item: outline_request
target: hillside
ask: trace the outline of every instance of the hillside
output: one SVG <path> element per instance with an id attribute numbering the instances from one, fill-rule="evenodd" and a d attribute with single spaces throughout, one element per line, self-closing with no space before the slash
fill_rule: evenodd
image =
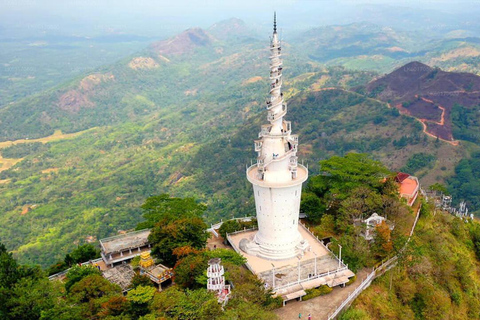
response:
<path id="1" fill-rule="evenodd" d="M 115 234 L 119 229 L 132 228 L 140 219 L 139 205 L 150 195 L 169 191 L 172 195 L 193 196 L 208 205 L 206 220 L 217 221 L 223 217 L 250 215 L 254 212 L 251 190 L 244 176 L 245 165 L 255 156 L 251 144 L 266 116 L 254 104 L 250 110 L 238 110 L 235 102 L 219 113 L 218 107 L 210 111 L 206 108 L 204 117 L 193 117 L 188 113 L 173 114 L 165 111 L 149 121 L 142 123 L 130 123 L 110 128 L 99 128 L 69 140 L 53 142 L 46 145 L 46 150 L 23 154 L 24 160 L 13 169 L 2 172 L 0 179 L 7 181 L 0 185 L 0 202 L 5 211 L 0 223 L 12 226 L 0 230 L 0 237 L 10 248 L 16 248 L 15 253 L 21 260 L 49 265 L 77 243 L 82 243 L 89 236 L 100 238 Z M 350 151 L 367 152 L 384 161 L 393 169 L 398 169 L 416 153 L 428 152 L 438 158 L 434 165 L 437 169 L 445 165 L 451 173 L 455 164 L 441 155 L 448 154 L 460 158 L 461 153 L 449 145 L 435 146 L 434 140 L 425 140 L 418 125 L 411 119 L 401 116 L 393 109 L 357 94 L 339 90 L 302 92 L 290 99 L 289 114 L 295 132 L 300 133 L 301 145 L 298 156 L 308 162 L 313 173 L 318 171 L 317 161 L 338 153 L 342 155 Z M 439 169 L 426 174 L 433 180 Z M 25 204 L 33 209 L 21 215 Z M 190 119 L 187 126 L 178 126 L 184 119 Z M 398 148 L 400 140 L 408 145 Z M 249 84 L 250 90 L 257 84 Z M 224 122 L 232 122 L 227 127 Z"/>
<path id="2" fill-rule="evenodd" d="M 0 141 L 51 136 L 56 129 L 66 134 L 91 129 L 69 140 L 52 141 L 44 145 L 20 144 L 2 150 L 0 162 L 15 166 L 0 173 L 0 205 L 3 209 L 0 222 L 10 228 L 0 228 L 0 238 L 21 262 L 51 264 L 79 243 L 116 234 L 120 230 L 133 228 L 140 219 L 140 204 L 149 196 L 166 192 L 181 197 L 191 196 L 208 205 L 205 220 L 211 222 L 228 217 L 254 214 L 251 188 L 244 176 L 245 166 L 255 157 L 252 142 L 266 118 L 263 104 L 268 88 L 268 54 L 264 42 L 245 36 L 239 46 L 237 38 L 228 38 L 220 31 L 230 28 L 246 35 L 245 26 L 236 20 L 230 20 L 206 30 L 190 29 L 168 40 L 156 43 L 147 49 L 119 62 L 73 80 L 55 89 L 19 101 L 1 110 Z M 384 102 L 350 90 L 370 82 L 378 73 L 347 70 L 341 67 L 324 67 L 296 52 L 300 49 L 284 41 L 285 75 L 285 96 L 289 102 L 288 120 L 292 120 L 293 131 L 300 134 L 299 157 L 307 163 L 312 174 L 319 173 L 318 161 L 334 155 L 343 155 L 351 151 L 365 152 L 382 161 L 392 170 L 406 169 L 419 176 L 425 185 L 450 181 L 458 163 L 476 149 L 475 145 L 466 147 L 437 142 L 422 133 L 422 126 L 412 118 L 404 116 Z M 357 41 L 353 36 L 344 41 L 344 45 Z M 479 193 L 473 190 L 471 200 Z M 461 199 L 463 191 L 455 199 Z"/>
<path id="3" fill-rule="evenodd" d="M 369 95 L 390 103 L 402 113 L 413 116 L 422 122 L 427 133 L 435 137 L 452 142 L 458 139 L 471 140 L 466 137 L 465 132 L 461 133 L 456 130 L 462 120 L 452 115 L 452 113 L 458 113 L 460 109 L 475 114 L 480 102 L 480 77 L 470 73 L 446 72 L 436 68 L 432 68 L 419 62 L 412 62 L 397 69 L 391 73 L 369 83 L 365 90 Z"/>
<path id="4" fill-rule="evenodd" d="M 352 70 L 375 70 L 380 73 L 388 73 L 401 66 L 413 61 L 419 61 L 431 66 L 436 66 L 450 72 L 470 72 L 476 74 L 480 74 L 480 39 L 470 32 L 454 31 L 441 35 L 434 35 L 437 31 L 420 29 L 415 31 L 408 31 L 403 28 L 392 28 L 390 23 L 385 27 L 378 24 L 363 22 L 358 22 L 345 25 L 326 26 L 312 29 L 301 34 L 292 41 L 298 50 L 297 54 L 306 56 L 310 59 L 324 63 L 330 66 L 336 66 L 340 65 Z"/>
<path id="5" fill-rule="evenodd" d="M 213 40 L 210 35 L 200 28 L 193 28 L 187 30 L 176 36 L 170 39 L 154 43 L 151 46 L 154 52 L 159 55 L 173 56 L 178 55 L 182 55 L 188 53 L 190 53 L 197 48 L 202 47 L 207 47 L 212 45 Z"/>
<path id="6" fill-rule="evenodd" d="M 365 23 L 355 23 L 339 26 L 329 26 L 312 29 L 302 34 L 296 41 L 300 41 L 305 46 L 310 46 L 311 57 L 316 60 L 325 61 L 336 59 L 340 57 L 350 57 L 366 55 L 381 55 L 387 58 L 391 58 L 395 59 L 409 56 L 411 51 L 416 47 L 415 38 L 409 33 L 396 31 L 390 28 L 364 22 Z"/>
<path id="7" fill-rule="evenodd" d="M 480 319 L 480 304 L 478 300 L 480 268 L 478 243 L 479 229 L 478 223 L 466 222 L 440 211 L 434 214 L 432 207 L 422 211 L 411 245 L 406 252 L 399 260 L 399 265 L 378 279 L 363 293 L 357 299 L 352 306 L 340 319 L 356 319 L 360 320 L 373 319 Z"/>
<path id="8" fill-rule="evenodd" d="M 243 56 L 236 54 L 228 42 L 215 41 L 206 31 L 194 27 L 170 39 L 154 43 L 146 50 L 119 62 L 73 80 L 58 87 L 13 103 L 0 110 L 0 141 L 28 138 L 39 138 L 53 134 L 54 130 L 61 130 L 66 133 L 75 132 L 98 126 L 112 125 L 137 120 L 174 105 L 182 107 L 199 99 L 202 93 L 208 96 L 216 91 L 221 75 L 226 87 L 237 81 L 249 78 L 253 68 L 258 69 L 258 63 L 266 67 L 268 59 L 261 59 L 252 66 L 251 61 L 259 57 L 266 57 L 267 52 L 260 49 L 259 42 L 245 43 L 242 48 Z M 229 77 L 226 67 L 233 66 L 232 62 L 236 63 L 235 77 Z M 207 77 L 211 81 L 203 81 Z M 195 91 L 195 95 L 188 94 Z"/>
<path id="9" fill-rule="evenodd" d="M 33 36 L 19 35 L 15 36 L 14 30 L 8 34 L 4 33 L 0 35 L 0 45 L 2 49 L 0 53 L 0 99 L 0 108 L 29 96 L 40 93 L 84 74 L 89 70 L 94 70 L 105 65 L 124 58 L 144 48 L 153 40 L 149 38 L 132 35 L 125 35 L 111 34 L 103 36 L 81 37 L 77 35 L 59 35 L 45 34 Z M 0 33 L 3 31 L 0 25 Z"/>

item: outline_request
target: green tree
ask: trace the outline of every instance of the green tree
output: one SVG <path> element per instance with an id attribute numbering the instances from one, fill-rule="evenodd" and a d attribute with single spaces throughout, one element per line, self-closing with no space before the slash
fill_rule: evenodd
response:
<path id="1" fill-rule="evenodd" d="M 90 274 L 77 282 L 71 287 L 69 293 L 69 297 L 72 301 L 82 303 L 86 303 L 99 298 L 106 296 L 117 295 L 121 294 L 121 288 L 117 285 L 113 284 L 102 276 L 98 274 Z"/>
<path id="2" fill-rule="evenodd" d="M 380 210 L 382 206 L 382 198 L 378 191 L 374 189 L 369 188 L 365 186 L 361 186 L 355 188 L 351 190 L 351 195 L 347 198 L 341 201 L 339 211 L 343 216 L 345 221 L 348 223 L 352 223 L 354 219 L 362 219 L 366 216 L 371 214 Z"/>
<path id="3" fill-rule="evenodd" d="M 206 209 L 205 205 L 197 203 L 194 198 L 179 198 L 171 197 L 167 194 L 161 194 L 161 195 L 149 197 L 141 207 L 143 210 L 143 216 L 147 221 L 137 224 L 137 230 L 154 227 L 155 224 L 161 221 L 171 221 L 183 218 L 191 218 L 195 217 L 200 218 Z"/>
<path id="4" fill-rule="evenodd" d="M 145 315 L 149 312 L 149 305 L 153 300 L 153 298 L 156 292 L 156 288 L 149 286 L 139 286 L 129 291 L 127 295 L 127 299 L 130 303 L 131 307 L 131 313 L 137 317 Z"/>
<path id="5" fill-rule="evenodd" d="M 279 319 L 275 313 L 265 310 L 262 306 L 254 304 L 244 301 L 232 301 L 227 308 L 224 314 L 222 314 L 218 319 L 225 320 L 235 319 L 240 320 L 270 320 Z"/>
<path id="6" fill-rule="evenodd" d="M 91 244 L 85 244 L 80 246 L 79 246 L 71 252 L 66 255 L 63 261 L 60 261 L 49 267 L 47 271 L 48 274 L 51 275 L 58 273 L 67 269 L 73 265 L 95 259 L 100 257 L 100 250 Z"/>
<path id="7" fill-rule="evenodd" d="M 21 276 L 20 269 L 16 261 L 13 257 L 11 253 L 9 253 L 4 245 L 0 242 L 0 288 L 2 287 L 7 288 L 11 286 L 17 282 Z"/>
<path id="8" fill-rule="evenodd" d="M 315 231 L 318 235 L 321 238 L 334 235 L 335 233 L 335 220 L 333 216 L 328 214 L 326 214 L 322 216 L 320 224 L 316 228 L 315 226 Z"/>
<path id="9" fill-rule="evenodd" d="M 49 276 L 52 275 L 59 273 L 69 268 L 70 266 L 64 261 L 58 261 L 58 262 L 50 266 L 46 271 Z"/>
<path id="10" fill-rule="evenodd" d="M 210 251 L 204 251 L 204 255 L 208 257 L 209 259 L 214 258 L 221 258 L 222 263 L 231 263 L 235 265 L 240 266 L 246 263 L 247 261 L 245 257 L 230 249 L 226 249 L 218 248 L 218 249 Z"/>
<path id="11" fill-rule="evenodd" d="M 20 310 L 27 308 L 25 303 L 31 303 L 33 311 L 29 314 L 35 314 L 39 316 L 39 307 L 41 302 L 36 303 L 35 301 L 29 302 L 25 300 L 19 292 L 26 293 L 30 292 L 22 291 L 23 285 L 17 288 L 17 284 L 22 283 L 27 283 L 31 287 L 37 286 L 38 290 L 31 292 L 32 296 L 40 291 L 40 284 L 36 285 L 44 276 L 43 272 L 38 267 L 20 266 L 2 243 L 0 243 L 0 319 L 8 318 L 10 313 L 19 314 L 23 311 Z"/>
<path id="12" fill-rule="evenodd" d="M 106 301 L 101 304 L 101 309 L 97 315 L 99 319 L 103 319 L 110 316 L 113 317 L 117 317 L 123 315 L 128 314 L 129 310 L 129 305 L 128 301 L 126 297 L 120 295 L 116 295 L 111 297 Z"/>
<path id="13" fill-rule="evenodd" d="M 45 309 L 41 311 L 40 320 L 77 320 L 83 318 L 82 313 L 82 308 L 79 306 L 81 305 L 73 304 L 70 302 L 63 298 L 58 298 L 60 299 L 55 299 L 54 304 L 51 308 Z"/>
<path id="14" fill-rule="evenodd" d="M 449 193 L 446 187 L 443 185 L 439 183 L 435 183 L 431 185 L 430 185 L 429 189 L 433 191 L 438 191 L 446 195 L 449 195 Z"/>
<path id="15" fill-rule="evenodd" d="M 195 249 L 203 249 L 205 246 L 209 235 L 205 231 L 208 227 L 201 218 L 195 217 L 185 218 L 170 221 L 165 219 L 155 225 L 150 234 L 148 239 L 152 244 L 152 254 L 163 262 L 168 265 L 174 265 L 178 258 L 172 253 L 176 248 L 189 246 Z"/>
<path id="16" fill-rule="evenodd" d="M 249 221 L 243 221 L 235 219 L 224 221 L 219 229 L 219 234 L 225 239 L 226 239 L 226 235 L 227 233 L 231 233 L 239 230 L 243 230 L 244 228 L 249 229 L 257 226 L 258 224 L 256 219 L 253 218 Z"/>
<path id="17" fill-rule="evenodd" d="M 206 255 L 199 253 L 201 254 L 191 254 L 185 257 L 177 262 L 174 269 L 175 275 L 175 282 L 182 287 L 191 289 L 196 288 L 204 287 L 207 281 L 206 274 L 208 258 Z"/>
<path id="18" fill-rule="evenodd" d="M 68 295 L 69 301 L 75 304 L 80 305 L 82 317 L 85 318 L 93 318 L 97 314 L 102 311 L 102 304 L 112 296 L 121 296 L 121 287 L 111 283 L 100 275 L 96 274 L 92 274 L 83 278 L 72 286 Z"/>
<path id="19" fill-rule="evenodd" d="M 376 225 L 374 233 L 374 239 L 372 247 L 373 252 L 381 259 L 386 258 L 393 250 L 393 243 L 391 237 L 391 231 L 389 227 L 385 221 L 383 221 Z"/>
<path id="20" fill-rule="evenodd" d="M 349 153 L 343 157 L 334 156 L 327 160 L 320 161 L 320 166 L 323 174 L 316 176 L 314 180 L 313 185 L 319 180 L 329 182 L 329 192 L 336 195 L 338 198 L 342 199 L 349 195 L 349 191 L 359 186 L 366 185 L 375 188 L 380 188 L 383 183 L 382 179 L 392 174 L 381 162 L 370 159 L 367 154 Z"/>
<path id="21" fill-rule="evenodd" d="M 226 235 L 227 233 L 231 233 L 240 230 L 242 230 L 242 227 L 238 220 L 232 219 L 234 220 L 228 220 L 222 223 L 222 224 L 219 229 L 219 234 L 225 239 L 226 239 Z"/>
<path id="22" fill-rule="evenodd" d="M 85 262 L 90 261 L 88 260 L 96 259 L 100 257 L 100 250 L 91 244 L 85 244 L 80 246 L 75 249 L 70 253 L 66 255 L 65 260 L 65 262 L 68 266 L 72 266 L 74 264 Z"/>
<path id="23" fill-rule="evenodd" d="M 300 210 L 305 213 L 310 221 L 315 223 L 319 223 L 326 209 L 325 205 L 321 200 L 315 193 L 307 192 L 303 192 L 302 194 Z"/>
<path id="24" fill-rule="evenodd" d="M 309 211 L 315 212 L 315 210 L 321 211 L 324 205 L 326 208 L 326 213 L 336 215 L 338 214 L 342 201 L 344 209 L 343 212 L 344 216 L 360 216 L 364 207 L 368 207 L 372 211 L 380 202 L 377 195 L 384 187 L 385 178 L 391 176 L 391 172 L 379 162 L 371 159 L 366 154 L 350 153 L 342 157 L 334 156 L 329 159 L 321 161 L 320 164 L 322 173 L 311 178 L 307 187 L 307 197 L 308 201 L 303 200 L 303 206 L 308 208 Z M 311 195 L 313 192 L 321 201 L 315 201 Z M 350 208 L 356 211 L 347 212 Z M 391 188 L 387 188 L 389 194 Z M 361 194 L 357 194 L 360 190 Z M 314 208 L 318 205 L 318 209 Z M 372 195 L 374 198 L 370 199 Z"/>
<path id="25" fill-rule="evenodd" d="M 346 312 L 342 313 L 339 319 L 342 320 L 370 320 L 370 318 L 366 312 L 360 309 L 347 309 Z"/>
<path id="26" fill-rule="evenodd" d="M 66 276 L 66 280 L 65 287 L 68 293 L 70 289 L 73 285 L 89 275 L 101 275 L 101 272 L 96 267 L 88 265 L 84 266 L 80 266 L 76 265 L 77 266 L 73 266 L 67 273 Z"/>
<path id="27" fill-rule="evenodd" d="M 54 303 L 54 299 L 60 299 L 58 292 L 52 287 L 52 283 L 46 278 L 36 279 L 29 277 L 25 277 L 18 281 L 9 292 L 9 298 L 7 303 L 8 313 L 7 319 L 30 320 L 40 318 L 42 310 L 47 310 L 53 307 Z"/>
<path id="28" fill-rule="evenodd" d="M 214 293 L 206 291 L 206 289 L 188 290 L 183 291 L 177 287 L 172 287 L 157 295 L 156 296 L 151 307 L 158 316 L 170 319 L 208 320 L 213 319 L 217 319 L 222 314 L 222 310 Z"/>
<path id="29" fill-rule="evenodd" d="M 145 275 L 137 274 L 133 277 L 131 284 L 131 288 L 135 288 L 139 286 L 154 286 L 153 283 L 149 277 Z"/>

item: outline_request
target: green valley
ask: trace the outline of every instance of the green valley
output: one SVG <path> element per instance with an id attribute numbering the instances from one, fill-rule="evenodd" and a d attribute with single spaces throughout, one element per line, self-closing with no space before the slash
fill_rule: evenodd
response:
<path id="1" fill-rule="evenodd" d="M 1 110 L 0 140 L 33 139 L 49 136 L 59 129 L 66 134 L 92 129 L 72 139 L 48 142 L 40 147 L 34 144 L 18 144 L 1 150 L 4 159 L 23 158 L 21 162 L 0 173 L 0 203 L 3 209 L 0 223 L 11 227 L 0 229 L 0 237 L 22 262 L 50 265 L 78 244 L 116 234 L 120 230 L 133 228 L 140 220 L 140 204 L 149 196 L 165 192 L 182 197 L 192 196 L 208 206 L 204 218 L 211 223 L 221 219 L 254 214 L 253 196 L 245 178 L 245 167 L 254 157 L 250 144 L 258 132 L 266 89 L 267 55 L 263 41 L 250 37 L 241 22 L 233 20 L 207 30 L 190 29 L 170 40 L 157 42 L 135 55 L 73 80 L 58 87 L 13 103 Z M 410 168 L 412 174 L 418 174 L 426 185 L 447 181 L 455 172 L 455 165 L 479 148 L 474 144 L 458 147 L 436 141 L 422 133 L 422 126 L 412 118 L 404 116 L 384 102 L 371 98 L 358 89 L 379 75 L 374 71 L 355 71 L 341 67 L 326 67 L 308 56 L 312 50 L 301 37 L 285 45 L 285 94 L 289 102 L 289 117 L 301 138 L 300 159 L 307 163 L 312 173 L 319 173 L 318 160 L 353 152 L 368 152 L 394 170 Z M 228 37 L 220 31 L 231 23 L 244 30 L 236 37 Z M 337 45 L 339 51 L 359 39 L 351 25 L 353 35 Z M 392 45 L 400 41 L 412 45 L 416 39 L 391 35 Z M 428 167 L 419 167 L 415 161 L 422 154 L 429 156 Z M 367 25 L 377 37 L 386 31 Z M 374 36 L 371 45 L 364 50 L 374 50 Z M 315 37 L 315 30 L 303 36 Z M 328 43 L 328 39 L 320 39 L 318 43 Z"/>

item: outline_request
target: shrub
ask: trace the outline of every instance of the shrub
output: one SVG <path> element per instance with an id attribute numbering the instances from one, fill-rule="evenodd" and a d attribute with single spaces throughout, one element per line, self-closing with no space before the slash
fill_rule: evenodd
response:
<path id="1" fill-rule="evenodd" d="M 327 286 L 327 285 L 323 285 L 317 288 L 309 289 L 305 290 L 305 291 L 307 294 L 301 298 L 303 299 L 301 300 L 307 300 L 323 295 L 325 295 L 331 292 L 333 289 Z"/>
<path id="2" fill-rule="evenodd" d="M 344 312 L 344 314 L 343 312 L 339 318 L 341 320 L 365 320 L 370 319 L 370 318 L 367 313 L 363 310 L 359 309 L 349 309 Z"/>
<path id="3" fill-rule="evenodd" d="M 349 281 L 344 285 L 348 286 L 355 282 L 357 278 L 357 277 L 355 274 L 354 276 L 349 279 Z"/>

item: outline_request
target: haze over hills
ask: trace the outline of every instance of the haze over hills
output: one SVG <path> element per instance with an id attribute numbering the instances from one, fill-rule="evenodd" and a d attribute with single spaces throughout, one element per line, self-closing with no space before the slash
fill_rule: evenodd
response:
<path id="1" fill-rule="evenodd" d="M 142 51 L 50 90 L 11 104 L 0 110 L 0 141 L 50 136 L 55 131 L 72 132 L 93 129 L 69 140 L 51 142 L 43 146 L 24 144 L 1 150 L 3 158 L 23 160 L 10 169 L 0 172 L 0 204 L 4 210 L 0 223 L 12 227 L 0 230 L 0 237 L 23 262 L 50 264 L 90 236 L 99 238 L 115 234 L 120 229 L 131 228 L 141 219 L 139 207 L 146 197 L 164 192 L 179 196 L 193 196 L 208 205 L 207 221 L 253 214 L 253 199 L 244 175 L 245 165 L 255 156 L 250 144 L 263 122 L 263 102 L 268 89 L 268 53 L 265 39 L 260 39 L 239 20 L 232 19 L 216 24 L 207 30 L 191 28 L 169 39 L 156 42 Z M 394 170 L 402 169 L 417 154 L 426 155 L 432 160 L 412 169 L 427 184 L 445 181 L 454 174 L 456 164 L 471 152 L 461 145 L 440 144 L 422 133 L 422 126 L 412 118 L 402 116 L 384 102 L 350 90 L 379 77 L 377 72 L 351 70 L 340 67 L 326 67 L 319 63 L 362 58 L 366 61 L 379 53 L 375 43 L 383 43 L 382 49 L 416 42 L 410 38 L 369 24 L 356 24 L 339 28 L 325 28 L 330 32 L 345 33 L 341 41 L 321 32 L 317 36 L 312 32 L 283 43 L 285 62 L 285 94 L 289 102 L 289 117 L 302 142 L 299 154 L 310 166 L 312 173 L 318 172 L 318 161 L 335 154 L 342 155 L 351 151 L 370 153 Z M 328 47 L 329 41 L 333 41 L 330 56 L 320 61 L 308 58 Z M 392 54 L 390 58 L 399 63 L 407 58 Z M 456 64 L 477 62 L 459 59 Z M 240 31 L 232 36 L 225 29 Z"/>

